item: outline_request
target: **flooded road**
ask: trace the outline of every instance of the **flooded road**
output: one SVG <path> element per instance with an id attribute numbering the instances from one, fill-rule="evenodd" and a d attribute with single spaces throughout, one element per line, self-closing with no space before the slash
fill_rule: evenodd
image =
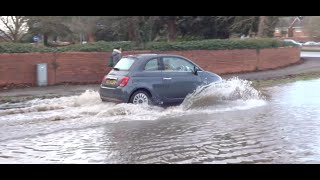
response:
<path id="1" fill-rule="evenodd" d="M 266 97 L 250 86 L 250 82 L 237 79 L 231 79 L 220 84 L 216 84 L 204 89 L 198 89 L 195 94 L 188 96 L 182 105 L 168 108 L 124 104 L 102 103 L 97 92 L 93 91 L 87 91 L 79 96 L 66 97 L 50 99 L 38 99 L 22 103 L 0 105 L 0 163 L 164 163 L 207 163 L 212 164 L 219 163 L 320 163 L 320 80 L 300 81 L 294 83 L 265 88 Z"/>

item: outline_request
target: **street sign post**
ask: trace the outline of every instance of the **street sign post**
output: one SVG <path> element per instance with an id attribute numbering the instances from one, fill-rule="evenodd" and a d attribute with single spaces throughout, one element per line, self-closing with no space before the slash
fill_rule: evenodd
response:
<path id="1" fill-rule="evenodd" d="M 33 41 L 37 43 L 38 43 L 39 39 L 39 37 L 37 36 L 33 36 Z"/>

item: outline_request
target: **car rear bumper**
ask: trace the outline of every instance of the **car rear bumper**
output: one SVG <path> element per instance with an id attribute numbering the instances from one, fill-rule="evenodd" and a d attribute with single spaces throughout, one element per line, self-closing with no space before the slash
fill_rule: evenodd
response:
<path id="1" fill-rule="evenodd" d="M 101 85 L 99 90 L 100 98 L 105 101 L 119 103 L 127 103 L 129 99 L 129 96 L 127 92 L 122 88 L 112 88 L 106 87 L 102 85 Z"/>

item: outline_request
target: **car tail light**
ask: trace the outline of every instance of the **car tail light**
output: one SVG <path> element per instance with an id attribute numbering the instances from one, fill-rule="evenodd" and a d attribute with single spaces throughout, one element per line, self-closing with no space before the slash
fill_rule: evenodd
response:
<path id="1" fill-rule="evenodd" d="M 121 79 L 119 85 L 121 87 L 125 87 L 127 84 L 129 80 L 129 77 L 125 77 Z"/>
<path id="2" fill-rule="evenodd" d="M 108 76 L 104 76 L 102 79 L 102 82 L 100 83 L 104 83 L 107 77 Z"/>

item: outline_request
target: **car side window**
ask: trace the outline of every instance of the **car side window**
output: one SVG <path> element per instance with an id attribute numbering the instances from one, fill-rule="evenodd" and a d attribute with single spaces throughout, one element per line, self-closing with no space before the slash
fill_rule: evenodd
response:
<path id="1" fill-rule="evenodd" d="M 164 71 L 168 71 L 183 72 L 192 72 L 193 68 L 194 68 L 194 64 L 193 64 L 186 60 L 176 57 L 164 57 L 163 60 L 164 67 Z"/>
<path id="2" fill-rule="evenodd" d="M 146 64 L 144 70 L 147 71 L 158 71 L 159 69 L 158 59 L 151 59 L 153 60 L 149 60 Z"/>

